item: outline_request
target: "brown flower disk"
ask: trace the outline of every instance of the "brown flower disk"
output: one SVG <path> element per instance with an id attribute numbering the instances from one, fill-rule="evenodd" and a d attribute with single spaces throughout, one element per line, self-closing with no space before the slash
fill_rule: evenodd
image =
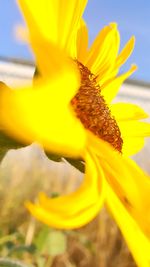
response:
<path id="1" fill-rule="evenodd" d="M 91 73 L 89 69 L 82 64 L 76 60 L 81 76 L 81 84 L 80 88 L 78 92 L 72 100 L 71 103 L 78 117 L 81 121 L 86 129 L 90 130 L 92 132 L 97 136 L 102 139 L 108 142 L 117 150 L 121 152 L 122 148 L 123 140 L 122 140 L 120 131 L 115 119 L 112 115 L 101 94 L 100 86 L 96 83 L 96 77 Z"/>

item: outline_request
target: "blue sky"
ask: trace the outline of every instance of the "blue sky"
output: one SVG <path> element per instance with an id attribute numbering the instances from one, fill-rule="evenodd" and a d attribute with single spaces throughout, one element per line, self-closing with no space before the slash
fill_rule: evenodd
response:
<path id="1" fill-rule="evenodd" d="M 135 49 L 131 57 L 128 62 L 125 66 L 125 70 L 131 63 L 136 63 L 138 66 L 138 70 L 132 77 L 132 78 L 146 81 L 150 82 L 150 1 L 146 0 L 145 1 L 135 0 L 122 0 L 124 1 L 116 0 L 89 0 L 88 5 L 85 11 L 84 16 L 85 19 L 89 28 L 90 44 L 94 38 L 101 28 L 105 25 L 113 21 L 117 22 L 121 35 L 121 48 L 133 34 L 136 38 L 136 44 Z M 27 46 L 23 44 L 17 42 L 14 37 L 14 33 L 13 29 L 15 24 L 22 22 L 22 18 L 20 13 L 17 7 L 15 0 L 3 0 L 1 4 L 0 15 L 0 56 L 2 56 L 25 59 L 31 59 L 32 57 L 30 52 Z"/>

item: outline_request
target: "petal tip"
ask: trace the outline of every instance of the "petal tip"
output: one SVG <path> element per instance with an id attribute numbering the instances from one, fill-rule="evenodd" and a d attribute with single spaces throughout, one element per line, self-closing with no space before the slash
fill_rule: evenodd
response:
<path id="1" fill-rule="evenodd" d="M 118 24 L 116 22 L 112 22 L 109 24 L 110 28 L 117 30 L 116 29 L 118 28 Z"/>

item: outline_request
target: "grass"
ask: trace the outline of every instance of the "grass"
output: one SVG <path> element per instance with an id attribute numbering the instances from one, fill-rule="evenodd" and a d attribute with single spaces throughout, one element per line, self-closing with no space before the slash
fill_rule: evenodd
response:
<path id="1" fill-rule="evenodd" d="M 27 147 L 23 149 L 9 151 L 7 155 L 2 161 L 0 169 L 0 177 L 1 181 L 0 186 L 0 218 L 0 256 L 12 260 L 18 260 L 27 266 L 44 267 L 134 267 L 136 266 L 118 228 L 104 208 L 101 212 L 93 221 L 84 227 L 75 231 L 59 231 L 46 226 L 32 218 L 24 206 L 24 200 L 29 199 L 34 200 L 39 191 L 45 191 L 48 195 L 57 194 L 64 194 L 73 191 L 79 184 L 81 180 L 81 174 L 67 163 L 59 163 L 51 162 L 46 158 L 41 150 L 34 144 L 31 148 Z M 0 267 L 6 266 L 0 260 Z M 6 265 L 11 267 L 12 265 Z"/>

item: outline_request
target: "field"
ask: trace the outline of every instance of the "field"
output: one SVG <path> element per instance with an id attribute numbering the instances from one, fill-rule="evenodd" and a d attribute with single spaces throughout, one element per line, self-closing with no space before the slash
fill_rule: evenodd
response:
<path id="1" fill-rule="evenodd" d="M 35 144 L 30 147 L 22 148 L 18 150 L 10 150 L 2 161 L 0 171 L 1 178 L 0 195 L 0 204 L 1 208 L 0 213 L 1 218 L 0 225 L 0 256 L 15 260 L 19 260 L 28 266 L 45 267 L 132 267 L 136 266 L 132 258 L 118 228 L 104 207 L 99 215 L 90 223 L 81 229 L 68 231 L 60 231 L 48 227 L 37 221 L 29 214 L 24 205 L 24 201 L 28 199 L 35 200 L 38 192 L 45 191 L 48 195 L 63 194 L 73 191 L 80 183 L 82 176 L 78 171 L 65 162 L 59 163 L 49 161 L 45 156 L 43 151 Z"/>

